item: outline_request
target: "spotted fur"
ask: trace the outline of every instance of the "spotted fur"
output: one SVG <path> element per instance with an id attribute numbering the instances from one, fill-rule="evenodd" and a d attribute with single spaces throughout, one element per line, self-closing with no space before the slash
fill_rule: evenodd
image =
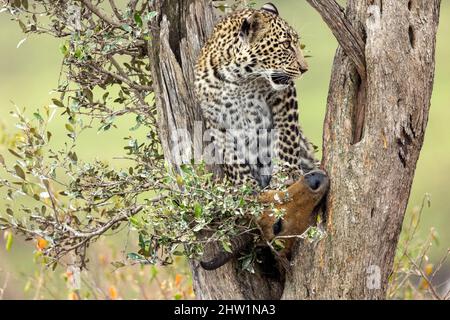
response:
<path id="1" fill-rule="evenodd" d="M 235 12 L 227 16 L 217 24 L 210 38 L 202 50 L 195 69 L 196 80 L 195 82 L 196 94 L 216 148 L 216 157 L 223 160 L 224 171 L 229 178 L 237 184 L 251 182 L 263 188 L 269 185 L 272 176 L 280 167 L 277 163 L 306 173 L 317 167 L 312 146 L 304 136 L 298 122 L 298 107 L 294 79 L 307 71 L 308 67 L 300 49 L 298 33 L 278 16 L 278 11 L 274 5 L 266 4 L 260 10 L 248 9 Z"/>

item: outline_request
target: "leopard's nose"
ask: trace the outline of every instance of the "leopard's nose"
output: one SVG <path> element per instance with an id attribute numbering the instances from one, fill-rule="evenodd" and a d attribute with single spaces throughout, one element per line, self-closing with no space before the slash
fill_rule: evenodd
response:
<path id="1" fill-rule="evenodd" d="M 308 70 L 308 66 L 306 65 L 300 65 L 299 69 L 302 74 L 306 73 Z"/>
<path id="2" fill-rule="evenodd" d="M 259 180 L 259 184 L 262 189 L 266 188 L 270 183 L 272 176 L 270 175 L 261 175 Z"/>
<path id="3" fill-rule="evenodd" d="M 309 69 L 309 67 L 306 61 L 300 61 L 299 64 L 299 70 L 302 74 L 306 73 Z"/>

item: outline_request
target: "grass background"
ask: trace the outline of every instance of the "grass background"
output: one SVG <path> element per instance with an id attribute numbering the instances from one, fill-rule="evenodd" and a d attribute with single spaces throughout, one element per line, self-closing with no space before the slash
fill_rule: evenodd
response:
<path id="1" fill-rule="evenodd" d="M 414 207 L 420 205 L 425 194 L 431 194 L 431 208 L 425 210 L 418 235 L 424 237 L 433 226 L 440 235 L 440 246 L 435 247 L 430 258 L 435 261 L 450 245 L 450 193 L 448 185 L 450 165 L 450 1 L 442 1 L 441 22 L 438 35 L 435 84 L 429 121 L 424 145 L 418 164 L 409 204 L 408 213 Z M 25 36 L 13 21 L 3 12 L 0 16 L 0 143 L 3 136 L 14 133 L 14 119 L 9 114 L 15 105 L 27 108 L 29 113 L 50 103 L 52 96 L 50 92 L 57 84 L 62 56 L 59 50 L 60 41 L 44 36 L 31 36 L 17 49 L 17 45 Z M 316 12 L 303 1 L 274 0 L 282 16 L 299 31 L 307 50 L 313 57 L 309 58 L 310 70 L 298 84 L 302 124 L 306 135 L 320 147 L 322 142 L 322 124 L 324 116 L 332 62 L 337 43 L 329 30 Z M 147 293 L 140 287 L 151 281 L 151 277 L 146 278 L 148 272 L 157 272 L 153 269 L 136 267 L 133 271 L 124 271 L 123 279 L 111 271 L 108 262 L 119 253 L 125 239 L 117 238 L 98 244 L 93 250 L 97 258 L 91 263 L 91 268 L 97 272 L 99 267 L 105 270 L 106 276 L 97 283 L 99 295 L 93 298 L 136 297 L 157 298 L 188 297 L 192 294 L 186 270 L 182 262 L 161 275 L 156 286 L 159 290 L 151 290 Z M 16 241 L 11 252 L 5 252 L 2 237 L 0 237 L 0 289 L 8 274 L 10 279 L 5 298 L 66 298 L 66 292 L 58 293 L 67 281 L 62 270 L 51 272 L 43 271 L 32 261 L 33 244 Z M 78 157 L 85 160 L 100 158 L 111 162 L 113 157 L 123 154 L 123 137 L 130 135 L 144 136 L 146 132 L 129 132 L 134 123 L 131 119 L 122 119 L 118 128 L 99 134 L 94 129 L 81 135 L 77 144 Z M 56 117 L 50 128 L 54 135 L 55 148 L 62 145 L 66 139 L 65 121 Z M 43 276 L 54 289 L 40 290 L 29 290 L 28 286 L 36 287 Z M 129 272 L 132 280 L 139 287 L 132 293 L 125 290 Z M 7 156 L 6 146 L 0 144 L 0 152 L 9 161 L 13 160 Z M 0 211 L 4 208 L 3 196 L 0 200 Z M 115 294 L 114 290 L 119 290 L 123 285 L 124 291 Z M 113 163 L 118 166 L 122 164 L 118 161 Z M 256 1 L 260 6 L 263 1 Z"/>

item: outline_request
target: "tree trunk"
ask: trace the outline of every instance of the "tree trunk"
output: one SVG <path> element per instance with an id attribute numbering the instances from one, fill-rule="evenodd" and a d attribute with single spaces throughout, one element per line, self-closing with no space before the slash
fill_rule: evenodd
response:
<path id="1" fill-rule="evenodd" d="M 193 88 L 194 79 L 193 68 L 199 52 L 208 35 L 212 32 L 215 20 L 213 8 L 206 0 L 156 0 L 154 4 L 154 10 L 160 13 L 157 21 L 152 23 L 153 34 L 151 46 L 149 51 L 152 62 L 152 71 L 158 114 L 160 121 L 159 133 L 164 152 L 165 158 L 176 167 L 179 159 L 183 156 L 182 152 L 186 152 L 185 159 L 189 159 L 189 152 L 193 153 L 192 146 L 202 145 L 202 137 L 198 123 L 202 123 L 200 106 L 195 103 Z M 247 273 L 239 272 L 235 261 L 213 271 L 203 270 L 197 261 L 190 261 L 195 292 L 198 299 L 241 299 L 281 297 L 282 287 L 278 281 Z M 205 260 L 215 256 L 222 248 L 216 245 L 211 245 L 206 248 Z M 186 142 L 186 148 L 179 153 L 179 149 L 174 147 L 181 138 Z M 220 175 L 220 167 L 210 167 L 213 171 Z M 180 130 L 186 129 L 187 134 L 180 138 Z"/>
<path id="2" fill-rule="evenodd" d="M 352 64 L 340 48 L 337 52 L 333 68 L 324 128 L 323 164 L 331 179 L 330 193 L 327 202 L 327 238 L 314 247 L 305 243 L 300 245 L 294 267 L 289 275 L 284 297 L 294 299 L 383 299 L 385 295 L 413 179 L 417 160 L 421 149 L 428 118 L 435 68 L 435 42 L 439 16 L 440 0 L 388 1 L 356 1 L 349 1 L 347 15 L 356 27 L 366 31 L 365 52 L 367 80 L 362 82 Z"/>
<path id="3" fill-rule="evenodd" d="M 440 0 L 359 1 L 349 0 L 345 15 L 334 0 L 321 1 L 307 0 L 321 13 L 342 46 L 337 51 L 334 63 L 324 126 L 323 166 L 331 178 L 331 187 L 327 201 L 326 220 L 327 238 L 315 244 L 299 243 L 293 259 L 293 266 L 287 273 L 286 285 L 263 277 L 237 271 L 235 264 L 230 263 L 215 271 L 204 271 L 195 261 L 191 261 L 195 292 L 199 299 L 285 298 L 292 299 L 383 299 L 385 295 L 417 161 L 422 145 L 427 122 L 434 77 L 435 40 L 439 17 Z M 150 52 L 155 93 L 160 121 L 160 136 L 166 159 L 173 161 L 174 132 L 178 129 L 187 129 L 192 140 L 200 146 L 202 135 L 194 135 L 195 121 L 201 121 L 200 107 L 195 103 L 193 91 L 193 66 L 201 46 L 211 31 L 214 23 L 213 10 L 207 0 L 154 0 L 154 5 L 159 14 L 158 19 L 152 23 L 153 37 Z M 210 246 L 206 255 L 213 255 L 218 247 Z M 353 37 L 340 36 L 351 32 Z M 337 8 L 336 14 L 326 14 Z M 357 52 L 360 42 L 363 52 Z"/>

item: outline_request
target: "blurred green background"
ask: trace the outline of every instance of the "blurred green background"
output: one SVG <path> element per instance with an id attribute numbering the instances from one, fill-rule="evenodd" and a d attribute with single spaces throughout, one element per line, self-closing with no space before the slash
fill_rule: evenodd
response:
<path id="1" fill-rule="evenodd" d="M 425 209 L 420 227 L 420 236 L 425 237 L 432 226 L 440 234 L 440 245 L 434 248 L 431 256 L 435 261 L 449 247 L 450 241 L 449 227 L 450 223 L 450 191 L 447 185 L 450 169 L 450 1 L 443 1 L 437 47 L 435 87 L 426 138 L 417 168 L 409 205 L 408 212 L 414 207 L 420 205 L 425 194 L 431 194 L 431 208 Z M 9 112 L 14 109 L 14 105 L 27 108 L 28 114 L 50 103 L 52 97 L 51 90 L 57 86 L 62 57 L 59 48 L 60 42 L 47 36 L 31 36 L 17 49 L 18 44 L 25 36 L 16 23 L 5 13 L 0 13 L 0 151 L 8 160 L 6 148 L 1 142 L 4 137 L 14 134 L 14 118 L 10 117 Z M 282 16 L 292 24 L 300 33 L 308 54 L 313 56 L 309 58 L 310 70 L 298 83 L 301 109 L 301 121 L 305 132 L 312 142 L 320 146 L 322 141 L 322 126 L 325 110 L 332 62 L 337 44 L 331 33 L 316 12 L 303 1 L 272 0 L 278 7 Z M 5 279 L 5 274 L 9 273 L 9 298 L 36 297 L 25 292 L 30 278 L 36 277 L 39 267 L 33 263 L 32 252 L 34 248 L 32 243 L 23 244 L 17 239 L 11 252 L 5 252 L 2 237 L 0 237 L 0 289 Z M 128 130 L 135 123 L 131 120 L 124 119 L 116 129 L 98 134 L 96 129 L 83 133 L 78 140 L 78 157 L 87 160 L 97 157 L 111 162 L 113 157 L 123 154 L 123 137 L 132 134 L 144 135 L 145 132 L 133 133 Z M 62 145 L 66 137 L 65 121 L 57 116 L 52 123 L 55 149 Z M 45 274 L 56 283 L 55 288 L 61 288 L 64 282 L 59 272 Z M 176 275 L 172 284 L 167 282 L 166 287 L 180 285 L 180 275 L 175 271 Z M 109 287 L 105 290 L 107 296 L 114 295 L 114 288 Z M 107 266 L 97 265 L 93 262 L 92 270 L 99 266 L 107 270 Z M 150 294 L 144 297 L 156 298 L 160 296 Z M 5 207 L 0 199 L 0 211 Z M 101 246 L 99 250 L 112 251 Z M 114 240 L 107 248 L 114 247 Z M 116 165 L 120 167 L 120 162 L 112 162 Z M 265 1 L 256 1 L 260 5 Z M 183 276 L 187 273 L 183 270 Z"/>

